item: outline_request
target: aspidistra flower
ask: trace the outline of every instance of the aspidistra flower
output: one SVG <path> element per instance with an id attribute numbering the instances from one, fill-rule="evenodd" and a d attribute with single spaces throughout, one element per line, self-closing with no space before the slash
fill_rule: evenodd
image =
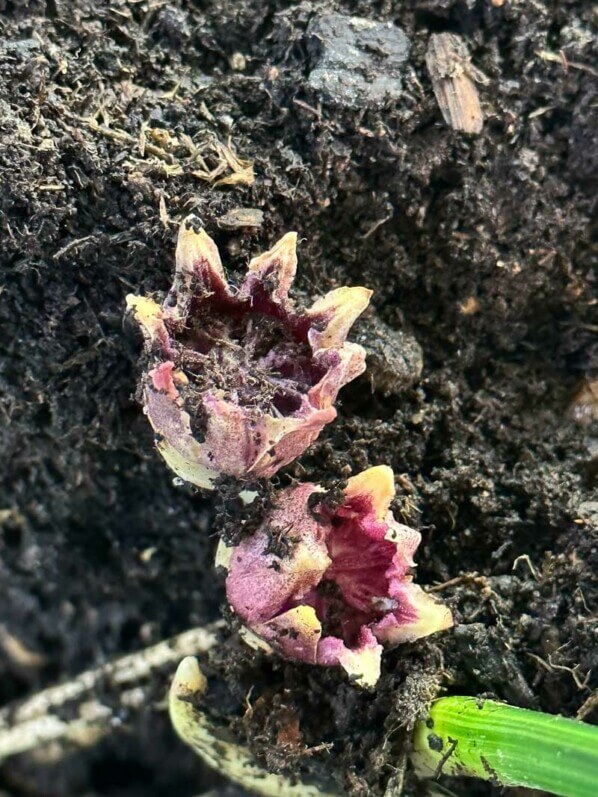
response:
<path id="1" fill-rule="evenodd" d="M 317 484 L 304 484 L 282 490 L 260 529 L 233 548 L 220 548 L 217 561 L 228 569 L 226 588 L 228 601 L 253 639 L 287 658 L 319 665 L 339 665 L 361 685 L 371 687 L 379 678 L 383 645 L 393 646 L 417 639 L 452 626 L 451 611 L 412 582 L 413 555 L 421 539 L 419 532 L 397 522 L 389 508 L 394 495 L 394 476 L 389 466 L 379 466 L 368 469 L 349 480 L 340 505 L 331 506 L 318 498 L 322 490 Z"/>
<path id="2" fill-rule="evenodd" d="M 236 290 L 227 282 L 216 245 L 192 216 L 181 225 L 177 247 L 174 283 L 162 306 L 149 298 L 130 295 L 126 301 L 144 333 L 150 364 L 142 378 L 143 406 L 155 432 L 159 451 L 177 475 L 196 486 L 211 489 L 217 476 L 227 475 L 246 480 L 268 477 L 303 453 L 336 414 L 334 403 L 340 389 L 365 370 L 365 352 L 361 346 L 346 341 L 350 327 L 369 302 L 371 291 L 361 287 L 341 287 L 326 294 L 307 310 L 297 309 L 288 296 L 297 268 L 296 233 L 287 233 L 272 249 L 251 260 L 245 279 Z"/>

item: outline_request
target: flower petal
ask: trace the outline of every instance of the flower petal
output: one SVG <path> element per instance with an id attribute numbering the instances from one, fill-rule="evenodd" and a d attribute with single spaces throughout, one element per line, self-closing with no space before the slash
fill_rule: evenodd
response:
<path id="1" fill-rule="evenodd" d="M 335 582 L 342 594 L 345 603 L 357 612 L 369 612 L 376 611 L 379 604 L 388 598 L 388 582 L 387 571 L 396 551 L 395 544 L 384 539 L 384 525 L 378 522 L 379 529 L 374 529 L 374 533 L 369 533 L 360 518 L 350 517 L 328 531 L 327 544 L 332 563 L 326 574 L 326 578 Z"/>
<path id="2" fill-rule="evenodd" d="M 365 688 L 374 688 L 380 676 L 381 665 L 382 647 L 368 628 L 364 627 L 360 631 L 359 642 L 357 648 L 348 648 L 342 640 L 335 637 L 326 637 L 322 639 L 318 647 L 318 663 L 329 666 L 340 665 L 351 678 L 355 680 L 356 684 Z"/>
<path id="3" fill-rule="evenodd" d="M 362 498 L 370 501 L 377 520 L 385 520 L 392 501 L 395 495 L 394 475 L 392 469 L 388 466 L 381 465 L 370 468 L 350 478 L 347 483 L 344 493 L 348 501 Z"/>
<path id="4" fill-rule="evenodd" d="M 268 478 L 301 454 L 318 436 L 324 426 L 337 416 L 334 408 L 315 410 L 307 406 L 303 417 L 291 417 L 277 418 L 242 407 L 208 393 L 201 401 L 207 420 L 207 426 L 203 443 L 207 458 L 218 471 L 242 478 Z"/>
<path id="5" fill-rule="evenodd" d="M 318 650 L 322 629 L 313 606 L 300 605 L 289 610 L 267 622 L 254 627 L 255 632 L 268 643 L 284 657 L 301 661 L 312 664 L 317 664 Z"/>
<path id="6" fill-rule="evenodd" d="M 231 561 L 235 550 L 234 546 L 227 545 L 221 537 L 218 543 L 214 560 L 214 566 L 217 568 L 223 567 L 227 572 L 229 570 Z"/>
<path id="7" fill-rule="evenodd" d="M 206 458 L 206 453 L 202 445 L 195 440 L 192 434 L 189 414 L 180 408 L 166 392 L 156 390 L 150 382 L 144 390 L 146 413 L 157 436 L 156 446 L 170 468 L 182 479 L 204 489 L 213 489 L 213 483 L 219 474 L 217 470 L 211 468 Z"/>
<path id="8" fill-rule="evenodd" d="M 265 415 L 261 420 L 259 426 L 263 433 L 264 443 L 260 452 L 255 454 L 255 460 L 248 470 L 248 474 L 253 477 L 267 478 L 273 475 L 282 467 L 290 463 L 304 452 L 317 438 L 324 427 L 337 417 L 335 407 L 330 406 L 324 409 L 307 409 L 302 417 L 280 418 Z"/>
<path id="9" fill-rule="evenodd" d="M 266 530 L 261 530 L 240 542 L 230 560 L 226 586 L 229 603 L 245 622 L 257 633 L 256 625 L 270 620 L 291 604 L 298 603 L 320 581 L 330 562 L 321 528 L 313 516 L 304 510 L 310 496 L 319 490 L 313 485 L 303 485 L 299 488 L 284 491 L 275 509 L 271 512 Z"/>
<path id="10" fill-rule="evenodd" d="M 202 228 L 200 220 L 196 217 L 191 215 L 184 220 L 179 231 L 176 252 L 176 268 L 174 284 L 169 296 L 177 310 L 170 310 L 173 316 L 186 316 L 189 302 L 193 295 L 208 296 L 212 294 L 222 298 L 231 296 L 217 246 Z M 165 306 L 169 306 L 168 298 Z"/>
<path id="11" fill-rule="evenodd" d="M 372 291 L 362 287 L 341 287 L 330 292 L 315 302 L 306 314 L 311 321 L 312 327 L 309 331 L 308 338 L 314 352 L 322 349 L 341 346 L 345 341 L 348 333 L 355 320 L 368 306 Z"/>
<path id="12" fill-rule="evenodd" d="M 341 388 L 365 371 L 366 366 L 365 362 L 366 356 L 365 350 L 358 344 L 346 343 L 339 349 L 319 349 L 314 356 L 314 362 L 318 368 L 325 373 L 317 384 L 310 388 L 308 395 L 309 400 L 312 405 L 320 408 L 327 407 L 333 404 Z"/>
<path id="13" fill-rule="evenodd" d="M 170 399 L 175 401 L 180 397 L 174 381 L 175 366 L 173 362 L 167 361 L 149 372 L 149 376 L 151 380 L 154 390 L 164 393 Z"/>
<path id="14" fill-rule="evenodd" d="M 163 320 L 164 316 L 162 308 L 150 298 L 129 294 L 126 298 L 127 309 L 133 313 L 135 319 L 140 326 L 146 339 L 149 344 L 153 345 L 157 344 L 168 357 L 173 357 L 173 352 L 169 335 Z"/>
<path id="15" fill-rule="evenodd" d="M 416 530 L 408 526 L 398 523 L 394 518 L 390 511 L 387 516 L 387 528 L 385 536 L 386 540 L 394 543 L 396 547 L 396 551 L 390 568 L 386 575 L 391 581 L 394 579 L 398 580 L 408 573 L 409 569 L 415 566 L 414 555 L 421 541 L 421 534 Z"/>
<path id="16" fill-rule="evenodd" d="M 409 642 L 452 627 L 453 623 L 452 613 L 449 608 L 426 593 L 408 577 L 401 582 L 394 583 L 391 587 L 390 593 L 400 606 L 371 627 L 377 640 L 394 645 Z"/>
<path id="17" fill-rule="evenodd" d="M 276 303 L 284 305 L 288 297 L 288 293 L 295 277 L 297 266 L 297 257 L 296 252 L 297 236 L 296 232 L 288 232 L 271 249 L 251 260 L 246 277 L 240 289 L 239 298 L 244 299 L 250 298 L 261 293 L 269 294 Z"/>
<path id="18" fill-rule="evenodd" d="M 227 595 L 232 608 L 257 638 L 285 657 L 322 665 L 341 666 L 361 686 L 371 687 L 378 681 L 383 643 L 391 645 L 408 642 L 450 627 L 452 623 L 451 611 L 412 582 L 413 555 L 421 539 L 419 532 L 396 522 L 389 508 L 394 492 L 394 477 L 391 468 L 378 465 L 350 479 L 342 503 L 313 508 L 312 496 L 323 491 L 316 484 L 303 484 L 281 491 L 274 507 L 268 511 L 261 527 L 230 551 L 219 551 L 218 563 L 228 567 Z"/>
<path id="19" fill-rule="evenodd" d="M 265 444 L 262 434 L 255 428 L 256 422 L 252 420 L 250 411 L 236 404 L 219 398 L 212 394 L 206 394 L 202 400 L 202 408 L 208 421 L 202 446 L 208 459 L 217 471 L 238 477 L 244 476 Z"/>

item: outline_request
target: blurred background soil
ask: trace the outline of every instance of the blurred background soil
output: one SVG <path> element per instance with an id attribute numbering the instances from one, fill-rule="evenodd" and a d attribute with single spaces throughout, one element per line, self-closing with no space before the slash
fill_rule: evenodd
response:
<path id="1" fill-rule="evenodd" d="M 94 666 L 218 618 L 224 607 L 222 579 L 211 567 L 218 527 L 235 521 L 230 502 L 177 486 L 153 448 L 152 433 L 135 400 L 141 340 L 124 315 L 124 296 L 131 291 L 160 295 L 169 287 L 178 222 L 193 209 L 216 239 L 234 279 L 252 256 L 290 229 L 300 234 L 298 296 L 306 300 L 341 284 L 374 288 L 373 309 L 352 335 L 369 349 L 369 372 L 342 391 L 338 419 L 287 475 L 334 485 L 370 464 L 389 463 L 397 475 L 397 517 L 422 531 L 417 578 L 450 603 L 459 625 L 452 632 L 389 652 L 377 693 L 356 692 L 339 673 L 264 660 L 239 645 L 233 628 L 207 664 L 221 697 L 215 705 L 269 767 L 290 772 L 323 767 L 348 795 L 382 795 L 408 730 L 428 698 L 441 692 L 490 695 L 541 710 L 595 720 L 596 624 L 597 439 L 591 423 L 597 400 L 590 387 L 598 372 L 595 257 L 590 226 L 597 187 L 595 10 L 589 1 L 393 0 L 322 3 L 204 0 L 0 0 L 0 411 L 0 702 L 6 705 Z M 135 707 L 113 706 L 119 728 L 83 751 L 41 750 L 0 765 L 1 793 L 21 797 L 195 796 L 224 786 L 174 737 L 162 704 L 171 671 L 158 675 Z M 459 35 L 471 55 L 485 122 L 478 136 L 458 132 L 443 121 L 424 60 L 431 33 Z M 490 784 L 446 782 L 455 795 L 499 794 Z M 350 17 L 389 23 L 378 47 Z M 344 57 L 343 36 L 356 37 L 360 57 Z M 408 777 L 405 794 L 422 790 Z"/>

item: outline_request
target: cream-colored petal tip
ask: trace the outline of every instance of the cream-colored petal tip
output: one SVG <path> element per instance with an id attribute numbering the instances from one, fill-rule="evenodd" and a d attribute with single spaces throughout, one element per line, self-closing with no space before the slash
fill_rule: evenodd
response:
<path id="1" fill-rule="evenodd" d="M 309 311 L 311 315 L 317 315 L 323 312 L 333 311 L 334 317 L 357 316 L 368 306 L 373 291 L 364 287 L 358 286 L 344 286 L 332 290 L 322 297 L 318 298 L 314 303 Z"/>
<path id="2" fill-rule="evenodd" d="M 284 303 L 286 299 L 296 273 L 297 263 L 296 247 L 297 239 L 297 234 L 293 232 L 286 234 L 270 249 L 254 258 L 250 261 L 246 279 L 241 287 L 241 296 L 248 297 L 255 289 L 254 277 L 262 278 L 267 276 L 268 281 L 262 286 L 270 291 L 276 301 Z M 272 275 L 276 277 L 273 286 L 269 286 L 269 279 Z"/>
<path id="3" fill-rule="evenodd" d="M 381 667 L 381 655 L 382 649 L 380 645 L 372 648 L 367 648 L 358 652 L 348 651 L 344 657 L 340 657 L 339 662 L 344 671 L 354 680 L 354 684 L 364 689 L 373 689 L 376 685 L 380 677 Z"/>
<path id="4" fill-rule="evenodd" d="M 353 286 L 348 288 L 348 296 L 351 302 L 355 305 L 362 305 L 365 310 L 373 294 L 373 290 L 360 286 Z"/>
<path id="5" fill-rule="evenodd" d="M 392 635 L 389 641 L 393 644 L 412 641 L 449 629 L 454 626 L 454 622 L 451 610 L 446 606 L 414 585 L 415 597 L 413 604 L 417 614 L 417 619 L 399 628 L 397 633 Z"/>
<path id="6" fill-rule="evenodd" d="M 364 287 L 356 286 L 340 288 L 332 292 L 338 302 L 336 312 L 341 316 L 345 315 L 355 317 L 364 311 L 370 301 L 373 291 Z"/>
<path id="7" fill-rule="evenodd" d="M 190 271 L 198 267 L 205 272 L 219 283 L 224 283 L 225 277 L 218 249 L 214 241 L 204 230 L 199 219 L 194 216 L 188 216 L 180 226 L 177 243 L 176 256 L 177 270 Z"/>
<path id="8" fill-rule="evenodd" d="M 413 585 L 414 593 L 414 599 L 413 603 L 416 609 L 418 617 L 416 624 L 419 628 L 421 636 L 426 636 L 452 627 L 454 623 L 451 610 L 434 596 L 427 593 L 417 585 Z"/>
<path id="9" fill-rule="evenodd" d="M 312 606 L 304 605 L 299 605 L 280 616 L 279 619 L 284 618 L 287 624 L 291 627 L 298 633 L 305 636 L 307 639 L 311 635 L 321 633 L 321 624 L 317 617 L 316 611 Z"/>
<path id="10" fill-rule="evenodd" d="M 317 322 L 316 328 L 312 328 L 309 333 L 310 344 L 318 349 L 339 346 L 345 343 L 348 332 L 358 316 L 363 312 L 369 303 L 372 291 L 362 287 L 349 287 L 345 286 L 331 291 L 313 304 L 307 314 L 309 318 Z M 319 327 L 323 322 L 323 328 Z"/>
<path id="11" fill-rule="evenodd" d="M 158 337 L 163 333 L 167 334 L 163 322 L 163 312 L 161 307 L 150 298 L 129 294 L 126 298 L 127 311 L 131 313 L 144 332 L 147 337 L 152 340 Z"/>
<path id="12" fill-rule="evenodd" d="M 296 232 L 292 231 L 285 234 L 274 246 L 272 251 L 289 250 L 292 252 L 295 252 L 297 245 L 298 236 Z"/>
<path id="13" fill-rule="evenodd" d="M 447 607 L 440 604 L 436 603 L 436 609 L 435 622 L 431 620 L 431 627 L 433 627 L 432 633 L 434 633 L 452 628 L 454 625 L 454 619 L 451 610 Z"/>
<path id="14" fill-rule="evenodd" d="M 129 294 L 126 297 L 126 302 L 127 310 L 134 312 L 138 319 L 153 318 L 159 317 L 161 314 L 161 309 L 159 305 L 150 298 Z"/>
<path id="15" fill-rule="evenodd" d="M 345 489 L 345 496 L 350 497 L 361 495 L 369 496 L 378 516 L 384 517 L 395 494 L 394 474 L 391 468 L 385 465 L 372 467 L 350 478 Z"/>
<path id="16" fill-rule="evenodd" d="M 186 254 L 188 258 L 193 259 L 200 255 L 204 255 L 207 259 L 214 254 L 215 244 L 212 238 L 202 228 L 197 231 L 185 221 L 181 227 L 178 238 L 178 252 L 179 256 Z"/>
<path id="17" fill-rule="evenodd" d="M 165 439 L 162 439 L 157 442 L 156 446 L 166 463 L 181 479 L 202 489 L 209 490 L 214 490 L 214 480 L 219 476 L 219 472 L 207 468 L 198 462 L 182 455 L 175 446 Z M 196 453 L 198 457 L 201 456 L 201 446 L 197 443 L 197 450 L 191 453 Z M 150 420 L 156 431 L 161 434 L 161 430 L 154 424 L 151 415 Z"/>
<path id="18" fill-rule="evenodd" d="M 184 218 L 179 229 L 179 237 L 183 235 L 195 235 L 203 233 L 203 225 L 199 217 L 194 214 L 190 214 Z"/>
<path id="19" fill-rule="evenodd" d="M 281 238 L 268 250 L 252 259 L 250 265 L 250 269 L 257 269 L 261 267 L 265 264 L 269 264 L 273 259 L 290 255 L 294 258 L 296 254 L 297 238 L 297 232 L 288 232 Z"/>

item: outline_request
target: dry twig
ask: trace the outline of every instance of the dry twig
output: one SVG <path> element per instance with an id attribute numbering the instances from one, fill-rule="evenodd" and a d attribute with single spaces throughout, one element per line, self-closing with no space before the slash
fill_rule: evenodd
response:
<path id="1" fill-rule="evenodd" d="M 113 727 L 121 724 L 111 708 L 103 703 L 94 693 L 100 685 L 120 705 L 130 707 L 138 705 L 145 697 L 139 685 L 154 672 L 168 665 L 173 665 L 185 656 L 205 653 L 218 643 L 216 632 L 223 624 L 216 623 L 204 628 L 196 628 L 142 650 L 80 674 L 72 680 L 47 689 L 16 705 L 9 705 L 0 711 L 0 759 L 35 749 L 42 745 L 56 741 L 69 741 L 86 746 L 94 743 Z M 66 720 L 59 715 L 67 706 L 74 719 Z"/>

